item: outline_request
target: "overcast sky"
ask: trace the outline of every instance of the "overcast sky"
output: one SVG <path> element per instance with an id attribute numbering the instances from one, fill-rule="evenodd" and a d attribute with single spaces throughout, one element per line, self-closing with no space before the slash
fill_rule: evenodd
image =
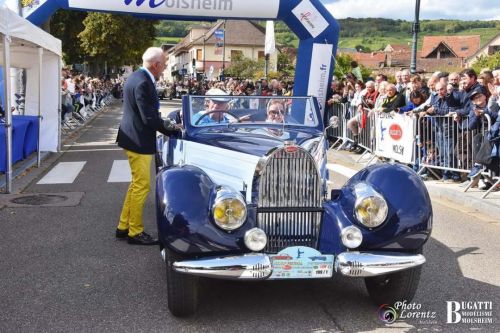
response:
<path id="1" fill-rule="evenodd" d="M 343 18 L 352 17 L 356 18 L 375 17 L 410 20 L 414 19 L 416 0 L 321 0 L 331 12 L 335 18 Z M 493 19 L 500 20 L 500 0 L 421 0 L 420 19 L 449 19 L 472 20 L 489 20 Z M 0 0 L 0 4 L 5 1 L 11 8 L 15 8 L 17 0 Z"/>
<path id="2" fill-rule="evenodd" d="M 335 18 L 344 18 L 351 17 L 355 18 L 378 17 L 408 20 L 414 20 L 416 0 L 329 0 L 321 0 L 330 11 Z M 500 20 L 500 0 L 420 0 L 420 19 L 448 19 L 471 20 L 489 20 L 493 19 Z"/>

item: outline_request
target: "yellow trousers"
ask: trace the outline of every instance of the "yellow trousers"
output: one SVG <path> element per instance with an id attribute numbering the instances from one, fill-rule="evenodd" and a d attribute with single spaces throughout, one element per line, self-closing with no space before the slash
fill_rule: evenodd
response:
<path id="1" fill-rule="evenodd" d="M 150 190 L 150 173 L 151 163 L 153 155 L 148 155 L 140 154 L 125 150 L 128 158 L 132 176 L 132 180 L 129 186 L 125 199 L 119 221 L 118 229 L 123 230 L 129 229 L 128 235 L 132 237 L 141 233 L 144 231 L 144 227 L 142 219 L 143 208 L 148 194 Z"/>

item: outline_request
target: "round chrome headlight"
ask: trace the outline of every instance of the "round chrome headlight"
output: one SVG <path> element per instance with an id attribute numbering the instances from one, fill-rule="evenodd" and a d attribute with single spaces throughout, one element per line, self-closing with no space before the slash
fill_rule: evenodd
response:
<path id="1" fill-rule="evenodd" d="M 238 192 L 223 188 L 221 188 L 217 193 L 217 195 L 212 210 L 213 217 L 216 225 L 225 230 L 234 230 L 240 227 L 245 222 L 247 213 L 246 205 L 243 196 Z"/>
<path id="2" fill-rule="evenodd" d="M 358 247 L 361 245 L 363 238 L 360 229 L 354 226 L 349 226 L 344 228 L 343 228 L 341 232 L 341 238 L 343 245 L 347 247 L 348 248 L 353 249 Z"/>
<path id="3" fill-rule="evenodd" d="M 357 183 L 354 188 L 356 198 L 354 210 L 355 211 L 355 215 L 358 221 L 367 227 L 372 228 L 379 226 L 386 220 L 388 213 L 388 205 L 384 198 L 369 185 L 365 183 Z"/>
<path id="4" fill-rule="evenodd" d="M 258 228 L 252 228 L 245 233 L 244 240 L 245 244 L 249 250 L 257 252 L 262 250 L 263 248 L 264 249 L 267 243 L 267 236 L 263 230 Z"/>

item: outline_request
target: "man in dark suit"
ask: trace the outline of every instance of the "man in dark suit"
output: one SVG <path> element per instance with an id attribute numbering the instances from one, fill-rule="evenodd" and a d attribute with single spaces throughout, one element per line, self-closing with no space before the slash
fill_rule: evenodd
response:
<path id="1" fill-rule="evenodd" d="M 116 237 L 120 239 L 127 239 L 129 244 L 153 245 L 159 242 L 145 232 L 142 220 L 143 207 L 150 189 L 150 172 L 152 158 L 156 151 L 156 132 L 158 131 L 168 136 L 172 135 L 178 131 L 177 127 L 169 121 L 161 118 L 159 112 L 159 99 L 156 93 L 155 83 L 162 74 L 165 68 L 166 56 L 161 48 L 148 48 L 143 56 L 143 67 L 130 75 L 125 84 L 123 92 L 123 116 L 120 126 L 117 139 L 118 145 L 124 149 L 127 155 L 132 173 L 132 179 L 125 199 L 116 233 Z"/>

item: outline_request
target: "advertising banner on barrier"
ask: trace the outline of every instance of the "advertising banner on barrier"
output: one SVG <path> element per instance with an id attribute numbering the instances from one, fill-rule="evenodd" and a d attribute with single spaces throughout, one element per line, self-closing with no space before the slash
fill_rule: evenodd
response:
<path id="1" fill-rule="evenodd" d="M 68 0 L 69 7 L 74 8 L 108 11 L 124 12 L 179 16 L 190 16 L 239 18 L 254 17 L 265 19 L 277 18 L 280 0 L 254 0 L 250 1 L 230 0 L 127 0 L 115 1 L 109 0 L 105 1 L 101 0 Z"/>
<path id="2" fill-rule="evenodd" d="M 375 155 L 396 160 L 405 163 L 411 163 L 413 159 L 414 147 L 414 139 L 415 135 L 414 131 L 414 120 L 408 116 L 397 114 L 381 114 L 376 117 L 375 124 L 376 142 Z"/>

